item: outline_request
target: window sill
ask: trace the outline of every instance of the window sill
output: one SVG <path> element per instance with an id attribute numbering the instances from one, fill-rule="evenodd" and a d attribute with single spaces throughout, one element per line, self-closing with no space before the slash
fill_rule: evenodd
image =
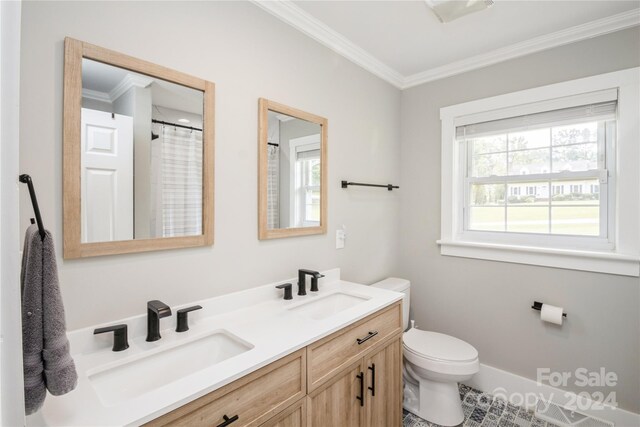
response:
<path id="1" fill-rule="evenodd" d="M 466 241 L 438 240 L 441 254 L 447 256 L 463 257 L 515 263 L 559 268 L 640 277 L 640 256 L 626 255 L 613 252 L 598 252 L 523 246 L 503 244 L 483 243 Z"/>

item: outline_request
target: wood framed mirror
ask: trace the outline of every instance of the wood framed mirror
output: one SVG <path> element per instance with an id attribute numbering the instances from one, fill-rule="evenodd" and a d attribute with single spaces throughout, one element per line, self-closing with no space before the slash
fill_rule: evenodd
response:
<path id="1" fill-rule="evenodd" d="M 71 38 L 65 38 L 64 67 L 63 187 L 64 259 L 212 245 L 214 221 L 214 83 Z"/>
<path id="2" fill-rule="evenodd" d="M 327 233 L 327 130 L 328 122 L 325 118 L 261 98 L 259 102 L 259 210 L 259 240 Z"/>

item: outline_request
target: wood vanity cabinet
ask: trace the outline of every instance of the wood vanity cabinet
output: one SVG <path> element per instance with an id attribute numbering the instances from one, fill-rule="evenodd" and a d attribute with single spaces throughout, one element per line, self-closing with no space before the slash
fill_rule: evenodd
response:
<path id="1" fill-rule="evenodd" d="M 197 426 L 326 427 L 396 427 L 402 424 L 402 302 L 398 302 L 369 316 L 225 386 L 150 422 L 150 426 Z"/>
<path id="2" fill-rule="evenodd" d="M 376 427 L 400 426 L 402 418 L 402 337 L 391 340 L 381 348 L 374 351 L 364 359 L 364 366 L 366 370 L 368 379 L 366 388 L 367 392 L 365 404 L 365 426 Z"/>

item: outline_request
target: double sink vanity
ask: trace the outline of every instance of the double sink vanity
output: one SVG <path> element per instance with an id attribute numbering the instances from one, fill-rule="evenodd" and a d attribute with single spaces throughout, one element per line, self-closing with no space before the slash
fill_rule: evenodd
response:
<path id="1" fill-rule="evenodd" d="M 118 321 L 128 327 L 128 349 L 114 352 L 114 336 L 107 334 L 94 335 L 95 326 L 68 333 L 79 376 L 78 388 L 64 397 L 48 397 L 41 412 L 28 418 L 28 425 L 148 425 L 271 426 L 396 426 L 401 424 L 402 384 L 402 319 L 401 294 L 341 280 L 339 268 L 323 272 L 325 276 L 316 280 L 318 290 L 299 297 L 295 288 L 292 299 L 286 300 L 283 291 L 275 283 L 174 308 L 174 315 L 183 308 L 203 307 L 189 313 L 187 331 L 177 333 L 177 315 L 158 318 L 160 339 L 148 341 L 147 314 Z"/>
<path id="2" fill-rule="evenodd" d="M 68 333 L 79 378 L 77 388 L 65 396 L 48 397 L 41 411 L 28 417 L 28 426 L 163 425 L 253 426 L 395 426 L 401 424 L 402 294 L 343 281 L 337 269 L 321 273 L 300 269 L 298 284 L 276 283 L 176 307 L 150 297 L 145 314 Z M 215 83 L 72 38 L 66 38 L 64 63 L 63 250 L 65 260 L 214 245 L 214 159 Z M 258 99 L 258 236 L 260 240 L 307 236 L 327 233 L 327 155 L 328 119 L 269 100 Z M 306 278 L 311 275 L 310 287 L 306 290 Z"/>

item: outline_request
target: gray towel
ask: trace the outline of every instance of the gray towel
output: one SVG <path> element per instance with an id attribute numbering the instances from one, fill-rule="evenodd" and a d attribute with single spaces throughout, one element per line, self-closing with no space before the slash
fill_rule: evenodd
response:
<path id="1" fill-rule="evenodd" d="M 37 226 L 31 225 L 26 231 L 23 255 L 21 280 L 22 292 L 23 344 L 26 413 L 31 414 L 40 409 L 46 396 L 45 389 L 54 395 L 62 395 L 74 389 L 77 383 L 77 375 L 74 362 L 69 353 L 69 344 L 66 334 L 64 309 L 59 288 L 56 260 L 52 236 L 47 230 L 44 241 L 41 238 Z"/>

